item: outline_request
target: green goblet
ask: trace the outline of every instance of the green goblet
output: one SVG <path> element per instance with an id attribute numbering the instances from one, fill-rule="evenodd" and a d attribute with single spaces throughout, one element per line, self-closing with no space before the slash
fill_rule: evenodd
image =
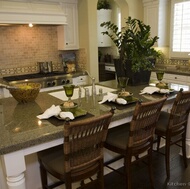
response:
<path id="1" fill-rule="evenodd" d="M 163 78 L 164 74 L 164 72 L 163 71 L 159 71 L 155 73 L 157 74 L 156 75 L 159 82 L 161 82 Z"/>
<path id="2" fill-rule="evenodd" d="M 71 97 L 73 96 L 73 92 L 74 92 L 75 85 L 69 84 L 70 85 L 65 85 L 63 86 L 65 91 L 66 96 L 68 97 L 68 101 L 71 101 Z"/>
<path id="3" fill-rule="evenodd" d="M 125 92 L 125 89 L 128 83 L 129 78 L 127 77 L 118 77 L 118 81 L 119 87 L 120 87 L 122 92 Z"/>

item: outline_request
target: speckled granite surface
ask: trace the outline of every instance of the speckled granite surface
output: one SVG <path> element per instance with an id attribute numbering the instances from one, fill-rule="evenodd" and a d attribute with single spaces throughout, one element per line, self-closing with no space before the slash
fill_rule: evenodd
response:
<path id="1" fill-rule="evenodd" d="M 56 127 L 47 120 L 40 121 L 36 116 L 41 113 L 42 113 L 53 104 L 58 105 L 62 103 L 62 101 L 50 95 L 46 92 L 41 92 L 35 101 L 30 103 L 24 104 L 20 104 L 13 98 L 6 98 L 0 100 L 0 155 L 4 154 L 29 147 L 46 142 L 56 139 L 61 138 L 63 130 L 63 126 Z M 99 115 L 106 111 L 110 110 L 110 106 L 104 104 L 100 105 L 98 103 L 98 98 L 96 98 L 96 102 L 94 108 L 91 100 L 90 103 L 86 103 L 84 99 L 82 99 L 82 108 L 87 110 L 90 113 L 94 115 Z M 140 98 L 145 101 L 150 100 L 154 100 L 162 97 L 162 95 L 139 95 L 140 90 L 141 90 L 146 86 L 140 86 L 130 87 L 129 85 L 128 90 L 132 92 L 135 97 Z M 133 109 L 134 111 L 134 104 L 124 106 L 127 108 L 120 110 L 116 109 L 113 121 L 119 120 L 128 116 L 132 115 Z M 114 88 L 117 88 L 117 85 L 115 81 L 109 81 L 105 82 L 102 82 L 99 84 Z M 167 101 L 169 104 L 173 99 L 174 95 Z"/>

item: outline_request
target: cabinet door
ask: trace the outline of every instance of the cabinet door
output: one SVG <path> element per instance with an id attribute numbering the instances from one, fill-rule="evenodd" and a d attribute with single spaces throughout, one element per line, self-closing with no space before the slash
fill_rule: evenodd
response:
<path id="1" fill-rule="evenodd" d="M 97 23 L 98 39 L 98 47 L 107 47 L 111 46 L 111 40 L 109 36 L 101 34 L 103 33 L 101 32 L 108 30 L 106 29 L 105 28 L 100 26 L 100 24 L 104 22 L 111 21 L 111 10 L 100 9 L 102 10 L 98 10 L 97 13 Z"/>
<path id="2" fill-rule="evenodd" d="M 58 37 L 58 50 L 72 50 L 77 49 L 79 48 L 78 37 L 78 15 L 77 4 L 75 3 L 64 3 L 63 6 L 63 8 L 67 16 L 67 22 L 68 24 L 63 26 L 59 26 L 57 27 Z"/>

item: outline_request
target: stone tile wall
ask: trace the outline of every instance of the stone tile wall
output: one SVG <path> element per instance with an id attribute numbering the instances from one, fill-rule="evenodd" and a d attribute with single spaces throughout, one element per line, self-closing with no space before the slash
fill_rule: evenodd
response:
<path id="1" fill-rule="evenodd" d="M 37 64 L 37 62 L 49 61 L 53 61 L 53 70 L 58 71 L 63 71 L 61 54 L 66 51 L 58 51 L 57 46 L 57 26 L 35 26 L 30 28 L 26 25 L 16 25 L 14 26 L 10 26 L 0 27 L 0 78 L 11 75 L 20 75 L 30 73 L 38 73 L 39 71 Z M 86 61 L 86 56 L 85 51 L 86 50 L 82 49 L 76 52 L 77 62 L 81 63 L 81 67 L 85 67 Z"/>

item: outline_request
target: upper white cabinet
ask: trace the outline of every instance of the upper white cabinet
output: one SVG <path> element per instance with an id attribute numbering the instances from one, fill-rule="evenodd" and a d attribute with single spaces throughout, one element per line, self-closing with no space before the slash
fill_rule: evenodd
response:
<path id="1" fill-rule="evenodd" d="M 168 21 L 170 16 L 169 13 L 169 1 L 165 0 L 143 0 L 144 10 L 144 23 L 150 25 L 151 27 L 151 35 L 152 37 L 157 36 L 159 37 L 158 41 L 155 46 L 161 47 L 165 47 L 169 45 L 169 25 Z"/>
<path id="2" fill-rule="evenodd" d="M 108 30 L 106 29 L 105 28 L 100 26 L 100 24 L 104 22 L 111 21 L 111 10 L 109 9 L 99 9 L 101 10 L 97 10 L 97 23 L 98 39 L 98 47 L 107 47 L 111 46 L 111 40 L 109 36 L 101 34 L 103 33 L 101 32 Z"/>
<path id="3" fill-rule="evenodd" d="M 67 18 L 67 25 L 59 26 L 57 27 L 58 39 L 58 50 L 70 50 L 79 49 L 78 32 L 78 15 L 77 2 L 73 3 L 74 2 L 70 3 L 63 3 L 63 6 L 62 4 L 65 14 L 66 12 Z"/>

